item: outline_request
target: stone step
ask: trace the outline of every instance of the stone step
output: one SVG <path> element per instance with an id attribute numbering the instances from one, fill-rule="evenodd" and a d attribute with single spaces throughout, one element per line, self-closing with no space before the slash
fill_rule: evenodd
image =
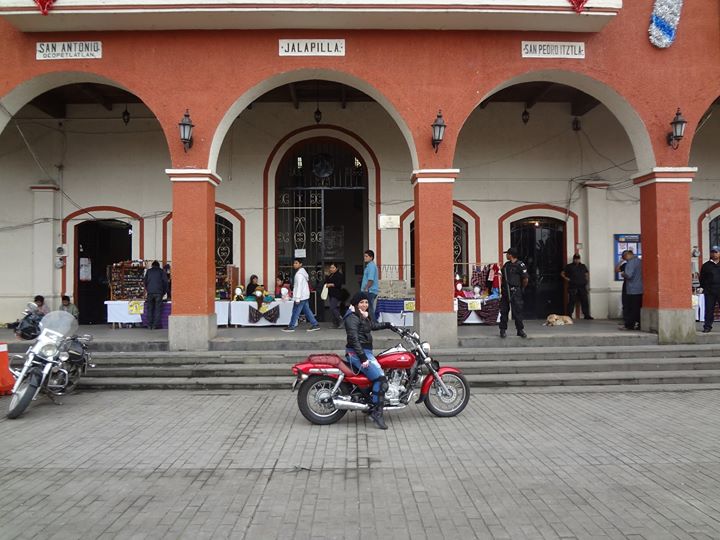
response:
<path id="1" fill-rule="evenodd" d="M 570 360 L 595 360 L 632 358 L 636 359 L 651 358 L 700 358 L 720 356 L 717 345 L 648 345 L 636 346 L 631 349 L 612 346 L 578 347 L 544 347 L 530 351 L 526 348 L 450 348 L 433 350 L 433 356 L 442 362 L 475 361 L 523 361 Z M 292 364 L 303 360 L 311 352 L 304 350 L 272 351 L 250 351 L 170 352 L 166 351 L 150 352 L 93 352 L 94 362 L 105 365 L 123 366 L 140 365 L 217 364 L 239 363 L 250 364 Z M 315 351 L 333 352 L 341 355 L 345 353 L 341 350 L 333 348 L 319 349 Z"/>
<path id="2" fill-rule="evenodd" d="M 489 361 L 458 361 L 446 364 L 456 367 L 467 375 L 538 373 L 577 373 L 619 371 L 677 371 L 700 370 L 720 370 L 720 358 L 682 358 L 601 360 Z M 90 373 L 93 378 L 108 377 L 134 378 L 145 377 L 155 378 L 160 377 L 172 378 L 185 377 L 191 378 L 212 377 L 257 377 L 290 375 L 291 363 L 256 364 L 238 363 L 216 364 L 193 364 L 128 366 L 99 364 Z"/>
<path id="3" fill-rule="evenodd" d="M 547 373 L 468 375 L 467 379 L 471 387 L 515 387 L 554 386 L 639 385 L 667 385 L 716 384 L 720 383 L 720 370 L 681 370 L 677 371 L 622 371 L 591 373 Z M 243 377 L 106 377 L 87 377 L 81 380 L 80 387 L 90 389 L 289 389 L 295 378 L 291 375 L 273 377 L 265 376 Z"/>

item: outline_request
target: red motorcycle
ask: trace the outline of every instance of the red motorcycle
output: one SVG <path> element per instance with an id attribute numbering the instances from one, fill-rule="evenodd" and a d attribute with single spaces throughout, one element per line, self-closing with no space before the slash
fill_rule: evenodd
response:
<path id="1" fill-rule="evenodd" d="M 414 397 L 419 386 L 421 392 L 415 404 L 424 403 L 430 412 L 439 417 L 451 417 L 460 413 L 466 406 L 469 400 L 469 385 L 459 369 L 448 367 L 440 367 L 438 362 L 430 357 L 430 344 L 421 340 L 417 333 L 407 331 L 393 326 L 391 330 L 399 334 L 408 347 L 402 343 L 376 356 L 388 380 L 388 389 L 385 393 L 384 411 L 404 409 Z M 292 372 L 297 378 L 292 386 L 293 392 L 299 384 L 298 405 L 303 416 L 313 424 L 326 425 L 334 423 L 341 419 L 348 410 L 368 412 L 371 406 L 371 381 L 336 354 L 312 354 L 304 361 L 293 365 Z"/>

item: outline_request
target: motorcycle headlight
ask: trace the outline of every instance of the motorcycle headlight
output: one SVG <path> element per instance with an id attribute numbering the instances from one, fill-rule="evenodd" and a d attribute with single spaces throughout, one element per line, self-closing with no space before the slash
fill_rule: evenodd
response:
<path id="1" fill-rule="evenodd" d="M 43 346 L 40 350 L 40 355 L 46 358 L 52 358 L 57 354 L 58 350 L 57 345 L 50 343 Z"/>
<path id="2" fill-rule="evenodd" d="M 431 347 L 429 343 L 427 342 L 423 342 L 421 345 L 423 352 L 427 355 L 429 355 L 431 350 Z"/>
<path id="3" fill-rule="evenodd" d="M 61 352 L 58 357 L 60 361 L 64 362 L 68 360 L 69 360 L 70 355 L 66 352 Z"/>

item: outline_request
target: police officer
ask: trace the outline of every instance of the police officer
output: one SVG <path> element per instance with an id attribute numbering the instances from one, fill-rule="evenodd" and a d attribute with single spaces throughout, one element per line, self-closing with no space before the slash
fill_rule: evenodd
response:
<path id="1" fill-rule="evenodd" d="M 511 247 L 505 252 L 507 261 L 503 266 L 501 271 L 502 279 L 502 292 L 500 302 L 501 317 L 499 326 L 500 330 L 500 337 L 505 339 L 508 322 L 508 317 L 511 307 L 518 336 L 524 338 L 528 337 L 524 330 L 523 317 L 523 305 L 522 290 L 528 285 L 528 273 L 526 265 L 522 262 L 518 260 L 518 253 L 517 249 Z"/>

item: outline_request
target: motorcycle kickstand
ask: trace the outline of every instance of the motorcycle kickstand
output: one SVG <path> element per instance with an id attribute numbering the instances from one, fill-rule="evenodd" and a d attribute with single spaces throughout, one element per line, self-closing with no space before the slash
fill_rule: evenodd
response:
<path id="1" fill-rule="evenodd" d="M 55 405 L 62 406 L 63 404 L 63 402 L 61 401 L 56 397 L 48 393 L 47 396 Z"/>

